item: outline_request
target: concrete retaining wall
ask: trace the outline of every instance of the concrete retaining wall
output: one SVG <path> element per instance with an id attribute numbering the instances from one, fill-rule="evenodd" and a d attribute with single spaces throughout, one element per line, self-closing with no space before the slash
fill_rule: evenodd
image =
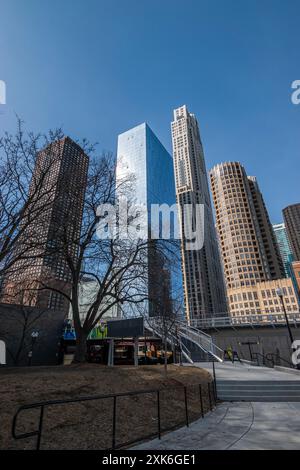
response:
<path id="1" fill-rule="evenodd" d="M 14 305 L 0 304 L 0 340 L 5 341 L 6 351 L 6 365 L 11 366 L 17 365 L 19 366 L 32 365 L 53 365 L 58 363 L 59 342 L 61 337 L 65 313 L 51 310 L 44 310 L 33 307 L 25 307 Z M 38 332 L 38 336 L 36 340 L 32 341 L 31 335 L 33 331 Z M 31 361 L 29 355 L 32 349 L 32 356 Z"/>
<path id="2" fill-rule="evenodd" d="M 221 328 L 217 331 L 213 329 L 205 330 L 208 334 L 212 335 L 215 343 L 224 350 L 231 346 L 243 359 L 251 360 L 249 347 L 246 342 L 257 343 L 250 345 L 252 352 L 257 352 L 265 355 L 269 353 L 277 354 L 287 361 L 291 361 L 291 356 L 292 352 L 289 338 L 287 328 L 285 325 L 273 327 L 271 326 L 253 328 L 249 327 L 238 327 L 234 330 L 231 328 Z M 292 332 L 295 340 L 300 338 L 300 328 L 292 327 Z M 280 365 L 286 365 L 283 360 Z"/>

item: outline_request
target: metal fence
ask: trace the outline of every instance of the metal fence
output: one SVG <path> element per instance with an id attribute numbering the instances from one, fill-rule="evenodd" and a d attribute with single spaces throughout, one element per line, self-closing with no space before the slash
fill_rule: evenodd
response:
<path id="1" fill-rule="evenodd" d="M 279 354 L 275 353 L 270 353 L 264 354 L 257 352 L 252 352 L 252 358 L 253 362 L 257 364 L 257 366 L 261 366 L 262 365 L 268 367 L 274 368 L 274 366 L 278 365 L 291 368 L 297 368 L 293 363 L 280 356 Z"/>
<path id="2" fill-rule="evenodd" d="M 286 325 L 286 319 L 284 313 L 268 313 L 262 312 L 257 314 L 247 314 L 241 315 L 234 317 L 232 315 L 222 316 L 217 316 L 212 318 L 202 319 L 194 319 L 190 321 L 191 326 L 201 329 L 220 328 L 224 327 L 247 326 L 268 326 L 270 325 L 275 326 Z M 287 316 L 291 324 L 295 326 L 295 327 L 299 326 L 300 320 L 300 313 L 298 312 L 292 313 L 288 311 Z"/>
<path id="3" fill-rule="evenodd" d="M 45 409 L 49 407 L 55 407 L 61 405 L 79 403 L 90 401 L 112 399 L 112 423 L 111 446 L 103 450 L 112 450 L 127 446 L 143 440 L 157 437 L 161 439 L 162 433 L 172 430 L 184 425 L 189 426 L 190 422 L 188 395 L 188 388 L 197 386 L 199 403 L 199 415 L 203 418 L 205 414 L 204 399 L 204 395 L 208 397 L 209 410 L 212 411 L 217 402 L 216 387 L 215 380 L 206 384 L 201 384 L 179 387 L 167 387 L 162 389 L 144 390 L 123 393 L 91 396 L 60 400 L 52 400 L 29 404 L 19 407 L 13 418 L 12 429 L 12 435 L 14 439 L 19 440 L 26 439 L 32 437 L 37 437 L 36 442 L 35 449 L 40 451 L 43 430 Z M 146 435 L 141 436 L 133 440 L 125 442 L 116 443 L 116 428 L 118 413 L 118 399 L 121 397 L 129 397 L 145 394 L 151 394 L 156 405 L 157 421 L 157 428 L 156 432 Z M 174 426 L 162 429 L 161 422 L 161 414 L 162 408 L 161 397 L 161 393 L 168 390 L 173 391 L 177 389 L 183 390 L 183 394 L 185 418 L 184 422 L 179 422 Z M 39 409 L 38 428 L 34 431 L 23 433 L 17 433 L 18 416 L 22 413 L 34 409 Z"/>

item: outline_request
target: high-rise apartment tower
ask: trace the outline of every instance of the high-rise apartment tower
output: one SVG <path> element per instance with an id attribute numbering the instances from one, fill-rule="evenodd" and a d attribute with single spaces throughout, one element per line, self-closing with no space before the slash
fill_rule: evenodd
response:
<path id="1" fill-rule="evenodd" d="M 186 317 L 190 319 L 204 319 L 220 314 L 227 315 L 227 304 L 223 274 L 209 191 L 208 180 L 202 144 L 198 124 L 195 116 L 189 113 L 186 105 L 174 110 L 174 120 L 171 125 L 176 188 L 177 203 L 180 207 L 180 218 L 182 238 L 182 256 Z M 195 227 L 197 231 L 204 230 L 204 244 L 202 249 L 187 250 L 187 241 L 184 235 L 186 221 L 183 212 L 185 205 L 191 205 L 195 214 L 197 205 L 204 205 L 203 220 Z M 203 223 L 204 229 L 200 228 Z"/>
<path id="2" fill-rule="evenodd" d="M 287 233 L 295 260 L 300 261 L 300 202 L 289 206 L 284 209 L 283 212 Z"/>
<path id="3" fill-rule="evenodd" d="M 279 286 L 284 292 L 288 311 L 298 311 L 299 307 L 296 294 L 291 279 L 286 279 L 283 263 L 273 228 L 271 224 L 261 191 L 255 178 L 247 175 L 243 166 L 238 162 L 227 162 L 215 166 L 210 172 L 211 185 L 216 214 L 216 220 L 225 274 L 231 316 L 237 316 L 246 314 L 273 313 L 282 311 L 276 291 Z"/>
<path id="4" fill-rule="evenodd" d="M 69 294 L 71 277 L 66 257 L 62 254 L 62 250 L 68 250 L 68 255 L 75 260 L 77 253 L 77 247 L 76 240 L 80 235 L 88 166 L 88 159 L 81 147 L 68 137 L 64 138 L 51 144 L 39 153 L 37 159 L 30 187 L 29 198 L 34 194 L 37 185 L 41 186 L 39 199 L 33 208 L 30 202 L 27 209 L 29 216 L 26 221 L 30 219 L 30 214 L 33 209 L 36 215 L 25 229 L 15 249 L 17 261 L 4 281 L 4 287 L 1 298 L 3 302 L 28 305 L 59 310 L 68 311 L 69 307 L 68 302 L 60 292 Z M 44 290 L 45 285 L 54 288 Z"/>
<path id="5" fill-rule="evenodd" d="M 249 285 L 255 285 L 256 282 L 281 278 L 284 274 L 283 265 L 276 240 L 262 196 L 255 178 L 247 176 L 244 167 L 238 162 L 228 162 L 215 166 L 210 172 L 211 185 L 216 214 L 216 219 L 225 273 L 227 288 L 243 287 Z"/>

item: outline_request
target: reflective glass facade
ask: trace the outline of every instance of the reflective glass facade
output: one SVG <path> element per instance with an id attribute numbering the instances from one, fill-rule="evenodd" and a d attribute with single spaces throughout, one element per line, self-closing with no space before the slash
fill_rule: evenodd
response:
<path id="1" fill-rule="evenodd" d="M 170 205 L 176 203 L 173 163 L 172 158 L 147 124 L 144 123 L 136 127 L 125 132 L 118 137 L 118 149 L 117 154 L 118 168 L 126 169 L 129 174 L 134 174 L 136 179 L 135 190 L 136 199 L 138 203 L 146 204 L 150 208 L 150 204 L 160 204 L 165 203 Z"/>
<path id="2" fill-rule="evenodd" d="M 148 210 L 148 227 L 150 231 L 150 213 L 152 204 L 166 204 L 170 206 L 176 203 L 173 163 L 172 158 L 147 124 L 144 123 L 118 136 L 117 165 L 117 177 L 123 177 L 127 174 L 135 176 L 134 187 L 135 202 L 146 206 Z M 180 259 L 180 248 L 176 249 L 178 258 L 171 268 L 166 266 L 156 247 L 158 243 L 163 244 L 161 240 L 157 242 L 153 240 L 148 251 L 148 290 L 149 300 L 146 310 L 149 315 L 156 315 L 161 313 L 155 302 L 162 296 L 169 297 L 174 300 L 182 302 L 182 279 Z M 135 309 L 131 307 L 133 314 Z"/>
<path id="3" fill-rule="evenodd" d="M 279 248 L 280 252 L 284 265 L 285 273 L 286 277 L 291 277 L 291 264 L 294 260 L 291 247 L 288 238 L 284 222 L 280 224 L 277 224 L 273 225 L 273 227 Z"/>

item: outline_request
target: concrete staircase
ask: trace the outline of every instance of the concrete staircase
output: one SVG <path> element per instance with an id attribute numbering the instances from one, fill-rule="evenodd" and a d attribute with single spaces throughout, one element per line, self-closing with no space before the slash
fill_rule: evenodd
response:
<path id="1" fill-rule="evenodd" d="M 268 380 L 217 380 L 217 395 L 219 400 L 226 401 L 242 401 L 265 402 L 300 402 L 300 380 L 276 380 L 272 381 Z"/>
<path id="2" fill-rule="evenodd" d="M 198 361 L 207 361 L 208 359 L 222 363 L 224 358 L 224 351 L 214 343 L 211 336 L 187 324 L 187 322 L 182 320 L 171 320 L 168 325 L 168 319 L 154 316 L 144 318 L 145 326 L 147 330 L 162 338 L 166 337 L 164 333 L 167 328 L 167 341 L 172 344 L 172 348 L 174 344 L 180 344 L 183 356 L 186 361 L 192 364 Z"/>

